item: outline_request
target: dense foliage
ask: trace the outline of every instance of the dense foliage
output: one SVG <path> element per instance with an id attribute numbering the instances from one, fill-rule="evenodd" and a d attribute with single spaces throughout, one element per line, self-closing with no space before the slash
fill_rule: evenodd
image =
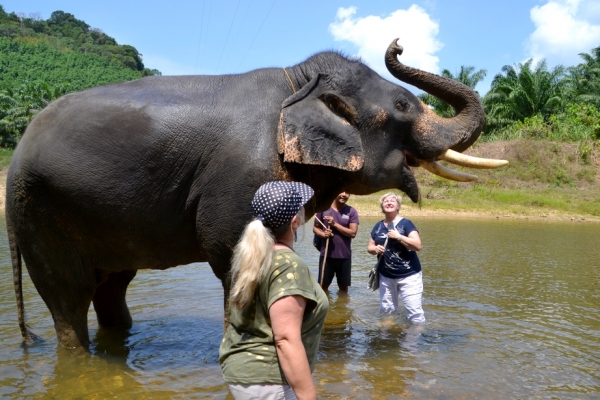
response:
<path id="1" fill-rule="evenodd" d="M 111 83 L 136 79 L 141 77 L 140 72 L 132 69 L 122 67 L 106 58 L 95 54 L 59 50 L 48 45 L 47 41 L 40 41 L 36 43 L 17 41 L 0 37 L 0 90 L 5 90 L 17 87 L 27 82 L 38 81 L 45 82 L 49 85 L 62 85 L 68 83 L 72 92 L 95 86 Z"/>
<path id="2" fill-rule="evenodd" d="M 142 56 L 132 45 L 118 45 L 115 39 L 96 28 L 92 28 L 83 21 L 76 19 L 72 14 L 61 11 L 54 11 L 48 20 L 43 20 L 34 15 L 27 17 L 18 15 L 13 12 L 7 13 L 0 4 L 0 37 L 5 37 L 19 41 L 36 43 L 42 41 L 52 48 L 75 51 L 79 53 L 99 55 L 119 66 L 140 72 L 138 76 L 157 75 L 159 71 L 146 69 L 142 61 Z"/>
<path id="3" fill-rule="evenodd" d="M 590 163 L 592 150 L 600 145 L 600 103 L 599 99 L 600 79 L 600 47 L 591 50 L 593 55 L 584 53 L 580 55 L 584 62 L 576 66 L 565 68 L 560 65 L 549 71 L 543 59 L 532 69 L 532 60 L 514 67 L 505 66 L 500 74 L 495 77 L 490 90 L 483 100 L 488 120 L 485 129 L 484 140 L 526 138 L 573 142 L 578 142 L 580 159 L 584 163 Z"/>
<path id="4" fill-rule="evenodd" d="M 483 135 L 483 140 L 491 141 L 499 139 L 506 140 L 517 138 L 526 138 L 578 142 L 581 148 L 581 158 L 585 162 L 592 148 L 600 144 L 600 47 L 592 49 L 591 54 L 581 53 L 583 62 L 576 66 L 568 67 L 558 66 L 549 70 L 545 59 L 535 63 L 531 60 L 511 66 L 507 64 L 493 79 L 490 90 L 482 99 L 487 119 Z M 456 77 L 445 69 L 441 75 L 459 81 L 472 88 L 485 76 L 485 70 L 475 71 L 474 67 L 462 67 Z M 449 105 L 426 93 L 419 97 L 440 115 L 447 117 L 454 115 L 454 111 Z"/>
<path id="5" fill-rule="evenodd" d="M 569 75 L 567 78 L 569 82 L 570 96 L 576 101 L 595 105 L 597 109 L 600 109 L 600 47 L 592 49 L 591 54 L 584 53 L 580 54 L 584 61 L 576 67 L 572 68 L 568 71 Z"/>
<path id="6" fill-rule="evenodd" d="M 514 121 L 523 121 L 527 118 L 539 116 L 546 120 L 556 113 L 562 110 L 565 99 L 564 95 L 565 89 L 564 68 L 559 66 L 548 72 L 546 61 L 542 60 L 532 69 L 532 59 L 524 63 L 513 66 L 507 65 L 502 68 L 502 73 L 496 75 L 492 82 L 491 89 L 485 97 L 484 102 L 486 110 L 488 130 L 496 131 L 501 128 L 510 124 Z"/>
<path id="7" fill-rule="evenodd" d="M 64 94 L 100 85 L 137 79 L 144 76 L 160 75 L 159 71 L 146 68 L 142 61 L 142 56 L 132 45 L 118 45 L 115 39 L 77 19 L 71 14 L 56 10 L 47 21 L 34 15 L 27 17 L 12 12 L 8 14 L 0 4 L 0 147 L 14 147 L 32 118 L 51 101 Z"/>
<path id="8" fill-rule="evenodd" d="M 51 86 L 44 82 L 28 82 L 17 88 L 0 91 L 0 147 L 14 148 L 19 140 L 21 135 L 35 114 L 41 110 L 53 100 L 67 93 L 70 88 L 68 84 Z"/>
<path id="9" fill-rule="evenodd" d="M 449 70 L 444 69 L 441 76 L 450 79 L 455 80 L 464 84 L 472 89 L 475 89 L 476 85 L 484 79 L 487 73 L 486 70 L 475 71 L 475 67 L 471 66 L 462 66 L 459 72 L 455 77 Z M 428 93 L 419 94 L 419 98 L 426 104 L 432 107 L 438 115 L 445 117 L 452 117 L 455 113 L 453 108 L 447 103 Z"/>

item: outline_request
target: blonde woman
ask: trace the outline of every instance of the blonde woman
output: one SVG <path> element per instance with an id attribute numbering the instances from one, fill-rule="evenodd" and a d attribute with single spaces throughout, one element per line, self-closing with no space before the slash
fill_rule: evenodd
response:
<path id="1" fill-rule="evenodd" d="M 408 320 L 413 323 L 425 323 L 425 318 L 422 303 L 423 282 L 420 261 L 416 253 L 421 250 L 421 241 L 419 233 L 413 222 L 400 216 L 401 198 L 393 193 L 387 193 L 380 197 L 380 205 L 385 218 L 374 226 L 371 232 L 371 238 L 366 250 L 370 253 L 383 258 L 379 264 L 378 270 L 380 281 L 380 313 L 385 314 L 394 314 L 398 312 L 398 297 L 401 296 Z"/>
<path id="2" fill-rule="evenodd" d="M 223 338 L 219 353 L 222 373 L 235 399 L 316 399 L 316 391 L 312 376 L 324 321 L 329 305 L 325 294 L 312 275 L 304 261 L 295 253 L 293 248 L 296 231 L 304 222 L 304 206 L 315 192 L 308 186 L 297 182 L 274 181 L 262 185 L 255 194 L 252 205 L 256 218 L 248 224 L 234 251 L 232 263 L 232 287 L 229 305 L 229 325 Z"/>

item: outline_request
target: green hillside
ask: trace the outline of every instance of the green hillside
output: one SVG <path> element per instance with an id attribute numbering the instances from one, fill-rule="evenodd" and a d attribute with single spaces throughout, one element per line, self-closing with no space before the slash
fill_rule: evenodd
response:
<path id="1" fill-rule="evenodd" d="M 28 42 L 0 37 L 0 90 L 14 89 L 28 82 L 41 81 L 53 86 L 68 84 L 70 92 L 100 85 L 136 79 L 141 77 L 140 71 L 121 66 L 106 57 L 91 53 L 82 53 L 72 50 L 64 51 L 51 47 L 47 41 Z"/>
<path id="2" fill-rule="evenodd" d="M 152 75 L 160 75 L 159 71 L 146 68 L 142 61 L 142 55 L 132 45 L 119 45 L 116 40 L 97 28 L 91 28 L 88 24 L 69 13 L 62 11 L 56 11 L 52 13 L 49 19 L 45 20 L 29 17 L 18 16 L 15 12 L 7 13 L 0 4 L 0 36 L 18 42 L 23 45 L 34 45 L 44 43 L 48 47 L 62 52 L 79 54 L 83 57 L 96 55 L 119 67 L 137 72 L 137 77 Z M 45 47 L 31 47 L 25 46 L 27 52 L 33 55 L 39 50 L 43 53 L 47 51 Z M 56 58 L 51 61 L 46 65 L 61 69 L 62 65 L 53 63 Z M 10 49 L 10 51 L 22 54 L 24 50 Z M 90 61 L 95 64 L 97 59 L 91 56 Z M 27 70 L 30 66 L 27 64 L 22 66 L 23 70 Z M 71 69 L 72 65 L 67 64 L 64 68 Z M 19 79 L 21 76 L 12 76 L 11 79 Z M 51 83 L 63 83 L 61 82 L 47 82 Z"/>
<path id="3" fill-rule="evenodd" d="M 8 13 L 0 4 L 0 147 L 13 148 L 35 114 L 56 98 L 66 93 L 106 84 L 132 80 L 151 75 L 161 75 L 160 71 L 146 68 L 142 60 L 142 55 L 132 46 L 118 44 L 114 38 L 63 11 L 54 11 L 47 20 L 31 17 L 22 17 L 13 12 Z"/>

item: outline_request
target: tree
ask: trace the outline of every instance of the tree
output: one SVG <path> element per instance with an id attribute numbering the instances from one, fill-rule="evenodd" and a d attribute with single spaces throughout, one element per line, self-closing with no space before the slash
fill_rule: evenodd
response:
<path id="1" fill-rule="evenodd" d="M 546 122 L 552 114 L 560 111 L 565 104 L 566 96 L 565 88 L 566 84 L 564 67 L 558 66 L 549 71 L 545 60 L 540 60 L 532 70 L 533 58 L 523 63 L 519 63 L 514 66 L 506 65 L 502 68 L 502 72 L 496 75 L 492 82 L 490 90 L 483 99 L 484 106 L 487 117 L 485 132 L 490 133 L 517 121 L 521 121 L 539 115 Z"/>
<path id="2" fill-rule="evenodd" d="M 593 48 L 590 54 L 586 53 L 579 54 L 584 60 L 584 62 L 574 67 L 569 68 L 567 77 L 571 100 L 575 102 L 581 102 L 594 105 L 600 109 L 600 47 Z"/>
<path id="3" fill-rule="evenodd" d="M 471 66 L 461 66 L 459 73 L 455 76 L 447 69 L 442 70 L 442 76 L 446 78 L 460 82 L 473 89 L 475 88 L 477 84 L 483 80 L 487 74 L 487 70 L 481 70 L 475 71 L 475 67 Z M 448 104 L 439 99 L 438 98 L 427 93 L 419 94 L 419 98 L 426 104 L 432 107 L 437 114 L 444 117 L 451 117 L 455 115 L 454 109 Z"/>
<path id="4" fill-rule="evenodd" d="M 79 31 L 87 33 L 90 27 L 88 24 L 83 21 L 76 19 L 73 14 L 63 12 L 59 10 L 53 12 L 47 22 L 49 27 L 53 30 L 61 31 L 65 36 L 71 36 L 69 33 L 73 31 Z"/>

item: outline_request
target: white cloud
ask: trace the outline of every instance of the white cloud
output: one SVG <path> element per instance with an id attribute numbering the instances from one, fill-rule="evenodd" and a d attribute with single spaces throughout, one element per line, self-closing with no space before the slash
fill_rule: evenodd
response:
<path id="1" fill-rule="evenodd" d="M 530 12 L 530 16 L 536 28 L 525 43 L 528 57 L 536 59 L 546 58 L 550 65 L 562 64 L 568 66 L 578 64 L 583 60 L 577 55 L 582 52 L 589 53 L 591 49 L 600 45 L 600 23 L 593 21 L 598 18 L 599 9 L 597 0 L 549 0 L 545 5 L 533 7 Z"/>
<path id="2" fill-rule="evenodd" d="M 385 17 L 376 16 L 356 17 L 357 7 L 339 8 L 334 22 L 329 25 L 329 30 L 336 41 L 347 41 L 353 44 L 358 48 L 357 55 L 361 57 L 365 63 L 382 75 L 389 76 L 384 61 L 384 55 L 387 48 L 394 38 L 399 38 L 398 43 L 405 49 L 399 60 L 409 66 L 435 73 L 440 73 L 439 59 L 435 54 L 444 46 L 436 37 L 439 31 L 439 24 L 432 20 L 422 7 L 413 5 L 406 10 L 397 10 Z"/>

